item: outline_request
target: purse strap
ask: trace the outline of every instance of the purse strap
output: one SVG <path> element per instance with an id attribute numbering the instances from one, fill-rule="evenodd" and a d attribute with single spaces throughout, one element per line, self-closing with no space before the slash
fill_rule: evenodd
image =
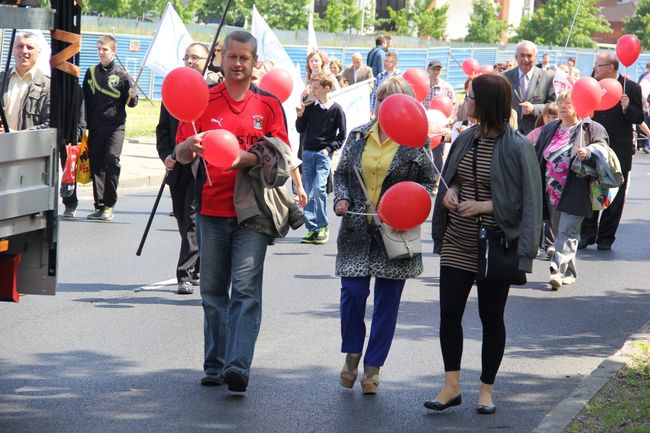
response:
<path id="1" fill-rule="evenodd" d="M 354 165 L 354 171 L 366 199 L 366 204 L 370 209 L 372 213 L 372 218 L 374 222 L 377 226 L 381 228 L 382 224 L 377 215 L 376 210 L 370 199 L 366 188 L 361 175 L 357 167 Z"/>

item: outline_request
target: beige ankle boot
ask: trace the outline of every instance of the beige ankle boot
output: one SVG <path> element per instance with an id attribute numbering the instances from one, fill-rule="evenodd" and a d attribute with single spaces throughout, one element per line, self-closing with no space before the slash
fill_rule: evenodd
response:
<path id="1" fill-rule="evenodd" d="M 380 368 L 374 366 L 364 365 L 364 373 L 362 378 L 360 382 L 362 387 L 363 394 L 376 394 L 378 390 L 379 382 L 379 372 Z"/>
<path id="2" fill-rule="evenodd" d="M 346 388 L 352 388 L 356 380 L 358 373 L 358 367 L 361 357 L 361 353 L 347 353 L 346 356 L 345 362 L 340 374 L 340 385 Z"/>

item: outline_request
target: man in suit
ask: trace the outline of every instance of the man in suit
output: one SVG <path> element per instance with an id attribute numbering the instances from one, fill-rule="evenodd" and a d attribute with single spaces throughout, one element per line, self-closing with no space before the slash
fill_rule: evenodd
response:
<path id="1" fill-rule="evenodd" d="M 361 53 L 357 52 L 352 55 L 352 65 L 345 69 L 343 76 L 348 80 L 349 86 L 354 84 L 374 77 L 373 72 L 371 68 L 362 64 L 362 57 Z"/>
<path id="2" fill-rule="evenodd" d="M 184 165 L 177 163 L 175 156 L 176 138 L 179 123 L 177 119 L 170 115 L 165 106 L 161 105 L 159 122 L 156 128 L 156 147 L 160 158 L 163 162 L 168 173 L 166 182 L 169 186 L 172 200 L 172 205 L 181 238 L 181 246 L 178 259 L 176 273 L 178 294 L 193 294 L 194 286 L 199 284 L 199 254 L 196 229 L 196 215 L 197 205 L 195 197 L 196 184 L 191 164 Z M 189 45 L 185 52 L 184 65 L 202 73 L 209 54 L 208 48 L 204 45 L 196 42 Z"/>
<path id="3" fill-rule="evenodd" d="M 629 174 L 632 164 L 632 157 L 635 151 L 635 146 L 633 126 L 642 122 L 644 118 L 643 114 L 642 93 L 639 85 L 631 80 L 627 80 L 624 87 L 625 91 L 621 98 L 620 103 L 607 110 L 594 112 L 593 120 L 603 125 L 608 133 L 611 147 L 618 157 L 624 178 L 624 182 L 619 188 L 617 195 L 609 207 L 603 211 L 599 222 L 599 211 L 594 211 L 592 217 L 583 220 L 580 240 L 578 249 L 586 248 L 590 244 L 597 243 L 597 250 L 610 250 L 621 218 L 626 196 Z M 608 78 L 615 78 L 624 86 L 624 79 L 618 72 L 619 61 L 613 52 L 603 52 L 597 56 L 593 68 L 593 75 L 598 81 Z"/>
<path id="4" fill-rule="evenodd" d="M 519 129 L 523 134 L 527 134 L 535 128 L 535 123 L 547 103 L 555 100 L 555 95 L 553 87 L 553 74 L 535 66 L 537 58 L 537 48 L 535 44 L 529 41 L 523 40 L 516 47 L 515 56 L 518 67 L 505 72 L 504 76 L 508 79 L 513 89 L 512 102 L 512 108 L 517 112 Z"/>

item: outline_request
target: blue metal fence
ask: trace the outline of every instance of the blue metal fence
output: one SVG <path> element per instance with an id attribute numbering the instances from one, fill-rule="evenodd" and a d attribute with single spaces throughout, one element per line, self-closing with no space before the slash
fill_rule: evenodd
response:
<path id="1" fill-rule="evenodd" d="M 398 57 L 398 67 L 403 71 L 411 67 L 424 68 L 432 58 L 438 60 L 444 65 L 443 77 L 458 91 L 462 91 L 466 78 L 460 66 L 463 60 L 470 57 L 476 58 L 482 65 L 488 64 L 503 63 L 514 58 L 515 45 L 491 46 L 460 44 L 453 43 L 447 45 L 418 48 L 397 49 Z M 152 40 L 152 36 L 131 35 L 116 35 L 118 46 L 118 58 L 135 80 L 147 50 Z M 562 47 L 539 47 L 539 59 L 546 52 L 550 53 L 552 63 L 557 63 L 561 56 L 565 64 L 568 57 L 576 57 L 576 66 L 584 75 L 590 73 L 595 57 L 599 51 L 595 49 L 583 49 L 569 48 L 562 57 Z M 81 81 L 87 68 L 97 63 L 96 42 L 102 34 L 86 32 L 82 33 L 82 47 L 80 55 Z M 146 69 L 142 73 L 139 83 L 142 92 L 153 99 L 161 99 L 160 91 L 163 77 Z M 331 59 L 340 59 L 345 66 L 351 64 L 351 57 L 354 52 L 360 52 L 365 60 L 370 47 L 347 47 L 321 47 Z M 299 65 L 301 71 L 305 70 L 307 52 L 305 46 L 287 45 L 285 49 L 293 62 Z M 621 72 L 635 79 L 644 71 L 646 62 L 650 61 L 650 51 L 641 54 L 636 64 L 628 68 L 622 68 Z M 3 63 L 7 52 L 11 31 L 6 29 L 3 31 L 1 56 Z M 45 33 L 46 40 L 50 40 L 49 34 Z"/>

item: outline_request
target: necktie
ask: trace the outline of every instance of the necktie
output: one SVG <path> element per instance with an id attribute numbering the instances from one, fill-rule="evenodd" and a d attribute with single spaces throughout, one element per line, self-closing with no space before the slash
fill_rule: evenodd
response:
<path id="1" fill-rule="evenodd" d="M 524 100 L 527 99 L 528 87 L 527 76 L 526 74 L 522 74 L 520 81 L 520 88 L 522 96 Z"/>

